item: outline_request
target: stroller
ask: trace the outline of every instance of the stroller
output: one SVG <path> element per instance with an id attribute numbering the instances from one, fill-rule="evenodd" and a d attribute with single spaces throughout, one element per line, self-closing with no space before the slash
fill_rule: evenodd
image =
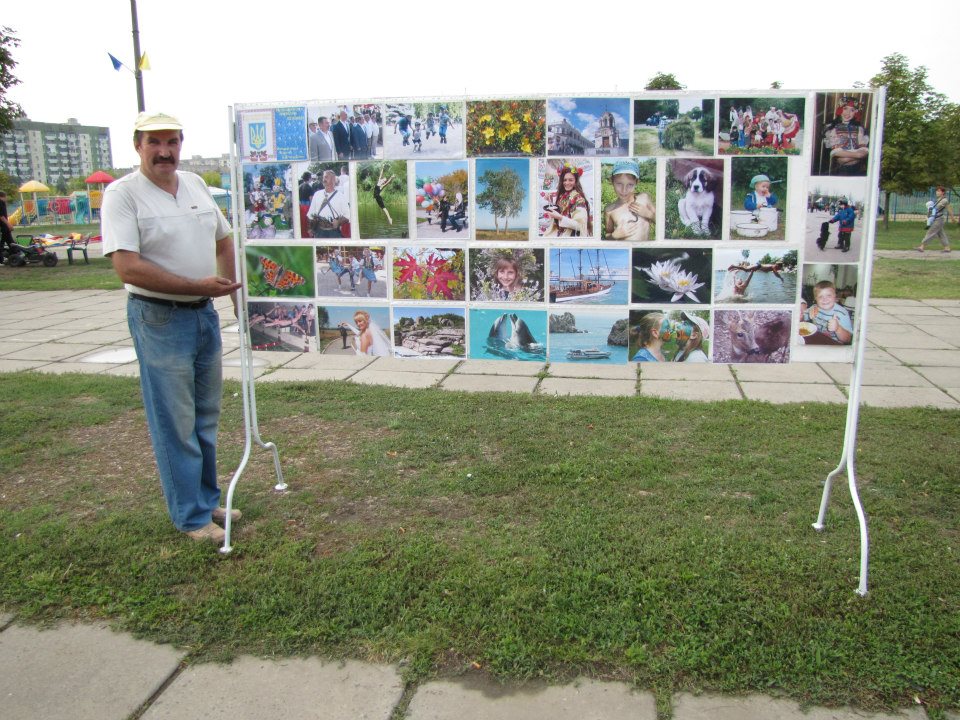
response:
<path id="1" fill-rule="evenodd" d="M 46 267 L 55 267 L 58 262 L 58 257 L 55 253 L 48 250 L 31 235 L 17 235 L 18 243 L 3 247 L 0 259 L 11 267 L 20 267 L 30 264 L 42 264 Z M 20 238 L 27 238 L 30 242 L 26 245 L 20 244 Z"/>

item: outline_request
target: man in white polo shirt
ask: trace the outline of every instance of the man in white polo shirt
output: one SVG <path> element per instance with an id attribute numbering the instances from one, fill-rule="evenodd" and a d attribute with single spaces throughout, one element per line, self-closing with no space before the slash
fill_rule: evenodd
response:
<path id="1" fill-rule="evenodd" d="M 128 290 L 128 323 L 140 365 L 140 377 L 146 415 L 168 511 L 176 528 L 194 539 L 223 542 L 224 532 L 213 520 L 225 521 L 225 510 L 219 506 L 220 491 L 217 484 L 216 445 L 222 387 L 220 324 L 210 298 L 230 295 L 237 303 L 232 231 L 199 175 L 177 171 L 183 136 L 180 121 L 162 113 L 141 113 L 135 122 L 133 141 L 141 160 L 140 169 L 110 184 L 104 195 L 101 213 L 103 249 Z M 237 510 L 231 519 L 240 519 Z"/>

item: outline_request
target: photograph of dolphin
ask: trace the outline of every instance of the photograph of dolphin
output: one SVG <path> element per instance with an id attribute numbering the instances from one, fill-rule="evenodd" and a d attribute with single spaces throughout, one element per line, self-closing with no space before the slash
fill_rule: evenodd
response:
<path id="1" fill-rule="evenodd" d="M 522 311 L 504 312 L 500 310 L 471 310 L 471 357 L 477 358 L 546 361 L 546 313 L 539 311 Z"/>

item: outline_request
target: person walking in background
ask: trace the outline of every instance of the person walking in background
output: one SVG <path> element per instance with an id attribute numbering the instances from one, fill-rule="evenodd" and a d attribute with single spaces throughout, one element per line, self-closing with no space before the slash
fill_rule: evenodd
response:
<path id="1" fill-rule="evenodd" d="M 925 252 L 925 244 L 935 238 L 939 238 L 942 245 L 942 252 L 946 253 L 951 251 L 945 228 L 945 224 L 948 218 L 952 218 L 952 212 L 944 186 L 937 186 L 935 191 L 936 199 L 933 208 L 933 220 L 920 244 L 916 249 L 921 252 Z"/>

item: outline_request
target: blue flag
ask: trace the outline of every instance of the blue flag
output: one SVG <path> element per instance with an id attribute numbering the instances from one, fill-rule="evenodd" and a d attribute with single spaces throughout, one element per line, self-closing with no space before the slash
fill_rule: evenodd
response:
<path id="1" fill-rule="evenodd" d="M 120 60 L 119 60 L 114 56 L 108 52 L 108 55 L 115 70 L 119 71 L 123 65 Z"/>

